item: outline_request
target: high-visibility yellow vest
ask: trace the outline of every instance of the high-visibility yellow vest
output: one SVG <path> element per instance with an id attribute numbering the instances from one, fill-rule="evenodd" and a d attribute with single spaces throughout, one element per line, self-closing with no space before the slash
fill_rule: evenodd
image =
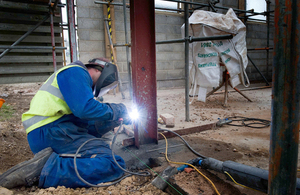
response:
<path id="1" fill-rule="evenodd" d="M 62 95 L 57 82 L 57 75 L 61 72 L 69 68 L 74 67 L 78 67 L 85 68 L 78 65 L 68 65 L 58 70 L 51 75 L 41 87 L 35 95 L 32 100 L 30 104 L 30 110 L 22 114 L 22 122 L 27 134 L 33 130 L 42 126 L 50 123 L 60 118 L 65 115 L 72 113 L 69 107 L 65 101 L 63 95 Z"/>

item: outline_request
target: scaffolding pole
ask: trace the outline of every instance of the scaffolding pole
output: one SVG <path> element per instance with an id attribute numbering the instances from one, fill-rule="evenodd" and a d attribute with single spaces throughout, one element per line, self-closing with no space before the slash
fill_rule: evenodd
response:
<path id="1" fill-rule="evenodd" d="M 45 15 L 45 18 L 37 24 L 31 29 L 28 31 L 15 42 L 11 45 L 12 47 L 17 45 L 18 44 L 28 36 L 36 29 L 47 20 L 50 16 L 49 13 L 46 17 Z M 12 49 L 7 49 L 1 53 L 0 58 L 0 59 L 7 53 Z"/>
<path id="2" fill-rule="evenodd" d="M 53 12 L 54 10 L 50 8 L 50 22 L 51 36 L 52 52 L 53 64 L 54 72 L 56 72 L 57 68 L 56 57 L 55 46 L 55 42 L 54 27 Z"/>
<path id="3" fill-rule="evenodd" d="M 185 10 L 184 14 L 185 24 L 185 107 L 186 121 L 190 121 L 189 106 L 189 38 L 188 40 L 189 34 L 189 18 L 188 5 L 186 2 L 184 5 L 184 10 Z"/>
<path id="4" fill-rule="evenodd" d="M 184 10 L 178 9 L 172 9 L 174 11 L 184 11 L 185 27 L 185 38 L 181 39 L 168 40 L 162 41 L 157 41 L 156 44 L 161 44 L 180 43 L 184 42 L 185 44 L 185 97 L 186 121 L 189 121 L 189 85 L 188 87 L 189 81 L 189 43 L 196 41 L 232 39 L 232 35 L 217 36 L 207 37 L 196 37 L 189 36 L 188 27 L 189 26 L 188 21 L 190 11 L 189 9 L 189 5 L 197 5 L 202 7 L 207 7 L 213 9 L 213 12 L 217 10 L 214 8 L 225 9 L 229 9 L 229 7 L 216 6 L 210 3 L 207 4 L 203 3 L 191 2 L 179 0 L 164 0 L 169 1 L 181 3 L 184 3 Z M 126 4 L 125 0 L 123 0 L 123 3 L 119 3 L 98 1 L 94 1 L 95 4 L 108 4 L 120 6 L 123 6 L 124 17 L 125 33 L 125 38 L 127 33 L 126 20 L 126 8 L 130 8 L 130 4 Z M 232 9 L 236 12 L 243 13 L 250 13 L 253 15 L 266 15 L 265 11 L 262 13 L 254 12 L 254 10 L 248 10 Z M 126 53 L 128 56 L 129 50 L 131 46 L 126 37 L 125 44 L 114 44 L 114 46 L 126 46 Z M 128 70 L 129 84 L 131 84 L 130 77 L 131 79 L 130 69 L 130 65 L 127 56 L 127 64 Z M 262 74 L 261 74 L 264 79 L 268 83 Z M 171 9 L 167 9 L 161 8 L 167 10 L 171 10 Z M 131 1 L 132 4 L 135 1 Z M 159 9 L 158 7 L 153 9 Z M 247 18 L 250 16 L 244 16 Z"/>
<path id="5" fill-rule="evenodd" d="M 69 40 L 70 52 L 71 62 L 73 62 L 77 60 L 77 44 L 76 37 L 75 20 L 75 15 L 74 4 L 74 0 L 67 0 L 67 8 L 68 24 L 69 36 Z"/>

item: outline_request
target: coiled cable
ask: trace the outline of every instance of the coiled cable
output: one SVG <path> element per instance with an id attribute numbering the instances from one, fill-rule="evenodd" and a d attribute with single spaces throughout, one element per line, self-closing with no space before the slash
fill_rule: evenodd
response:
<path id="1" fill-rule="evenodd" d="M 111 148 L 112 154 L 113 159 L 115 163 L 120 169 L 129 174 L 123 176 L 117 180 L 108 184 L 92 184 L 88 182 L 80 176 L 79 172 L 78 172 L 76 160 L 81 148 L 89 142 L 95 140 L 104 140 L 101 138 L 93 138 L 86 141 L 78 148 L 74 156 L 74 166 L 75 172 L 78 178 L 84 183 L 89 186 L 94 187 L 105 187 L 113 185 L 120 182 L 121 181 L 127 177 L 134 175 L 145 176 L 151 176 L 151 175 L 148 171 L 140 172 L 131 172 L 125 169 L 121 166 L 119 164 L 115 158 L 113 150 L 114 143 L 119 132 L 122 129 L 123 125 L 123 120 L 120 120 L 121 123 L 118 130 L 114 136 L 112 142 Z"/>

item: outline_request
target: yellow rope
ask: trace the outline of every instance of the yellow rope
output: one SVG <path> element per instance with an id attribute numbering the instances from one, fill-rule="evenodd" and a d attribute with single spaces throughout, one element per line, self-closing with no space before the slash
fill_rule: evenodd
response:
<path id="1" fill-rule="evenodd" d="M 164 138 L 166 142 L 166 150 L 165 154 L 166 160 L 170 163 L 176 164 L 180 164 L 187 165 L 192 167 L 202 176 L 212 185 L 215 191 L 218 195 L 220 195 L 220 194 L 215 186 L 212 181 L 199 171 L 196 167 L 191 164 L 183 162 L 173 162 L 168 159 L 167 154 L 168 143 L 166 137 L 165 138 L 164 134 L 160 133 Z"/>
<path id="2" fill-rule="evenodd" d="M 258 190 L 251 188 L 241 184 L 237 183 L 227 171 L 224 171 L 224 173 L 225 173 L 231 178 L 234 183 L 242 187 L 253 190 L 258 191 Z M 259 190 L 259 192 L 260 192 L 260 191 Z"/>

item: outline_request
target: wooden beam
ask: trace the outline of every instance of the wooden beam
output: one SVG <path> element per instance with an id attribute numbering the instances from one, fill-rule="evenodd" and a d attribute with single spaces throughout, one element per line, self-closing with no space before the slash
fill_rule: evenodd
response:
<path id="1" fill-rule="evenodd" d="M 208 124 L 200 126 L 193 127 L 182 129 L 172 131 L 174 132 L 180 135 L 180 136 L 187 135 L 195 133 L 198 133 L 203 131 L 215 129 L 216 125 L 216 123 L 210 123 L 212 124 Z M 135 141 L 135 138 L 134 138 L 123 139 L 122 144 L 123 146 L 127 146 L 134 145 Z M 175 136 L 178 136 L 173 133 L 165 131 L 165 132 L 162 133 L 164 134 L 166 138 L 177 137 Z M 158 139 L 164 139 L 159 133 L 158 135 Z"/>

